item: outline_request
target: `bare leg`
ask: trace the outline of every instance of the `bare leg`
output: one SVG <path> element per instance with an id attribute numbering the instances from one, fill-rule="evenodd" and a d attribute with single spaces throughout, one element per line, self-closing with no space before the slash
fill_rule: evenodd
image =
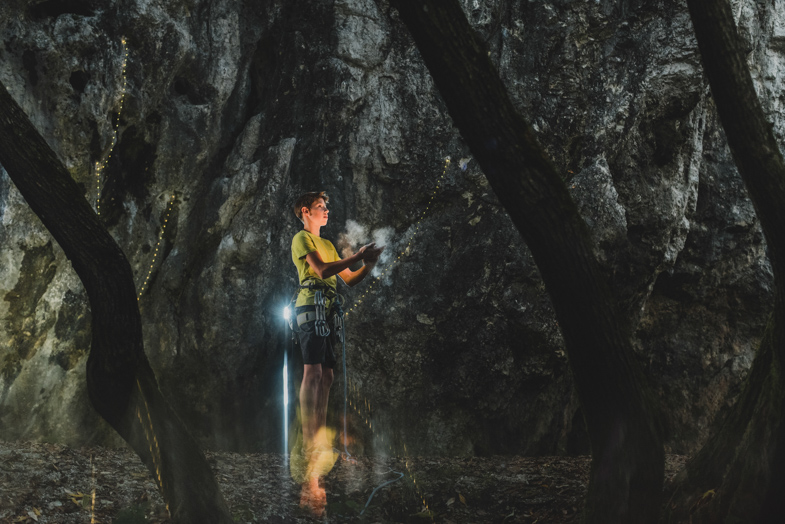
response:
<path id="1" fill-rule="evenodd" d="M 309 463 L 306 481 L 302 486 L 300 505 L 304 507 L 310 507 L 311 512 L 316 516 L 323 515 L 326 502 L 326 493 L 324 489 L 319 487 L 319 474 L 320 468 L 318 463 L 321 457 L 318 448 L 317 436 L 319 431 L 326 423 L 326 401 L 333 375 L 332 369 L 322 368 L 321 364 L 310 365 L 306 364 L 304 368 L 303 381 L 301 386 L 300 395 L 303 435 L 303 449 L 307 454 Z M 325 389 L 325 375 L 329 376 Z"/>
<path id="2" fill-rule="evenodd" d="M 333 369 L 325 367 L 323 367 L 322 370 L 316 406 L 316 418 L 315 433 L 326 426 L 326 413 L 329 396 L 329 391 L 334 379 Z"/>
<path id="3" fill-rule="evenodd" d="M 303 449 L 305 450 L 312 446 L 313 441 L 320 424 L 320 419 L 318 415 L 319 400 L 323 374 L 321 364 L 305 364 L 304 367 L 303 379 L 300 391 L 300 401 L 303 435 Z M 329 370 L 331 375 L 333 370 Z"/>

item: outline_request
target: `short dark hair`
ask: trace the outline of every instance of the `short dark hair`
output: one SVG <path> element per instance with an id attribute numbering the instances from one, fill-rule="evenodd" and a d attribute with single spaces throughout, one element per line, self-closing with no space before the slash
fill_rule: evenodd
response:
<path id="1" fill-rule="evenodd" d="M 319 191 L 317 192 L 308 192 L 303 194 L 297 198 L 293 206 L 294 212 L 297 217 L 301 222 L 303 221 L 302 212 L 303 207 L 310 209 L 314 202 L 320 198 L 324 199 L 326 205 L 330 201 L 325 191 Z"/>

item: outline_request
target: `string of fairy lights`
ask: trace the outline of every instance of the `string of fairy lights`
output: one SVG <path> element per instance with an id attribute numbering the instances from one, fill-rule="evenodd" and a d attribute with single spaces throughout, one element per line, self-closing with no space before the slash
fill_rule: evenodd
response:
<path id="1" fill-rule="evenodd" d="M 91 488 L 92 492 L 91 499 L 91 517 L 90 524 L 96 524 L 95 508 L 96 506 L 96 485 L 95 480 L 96 474 L 94 460 L 94 454 L 91 454 L 90 462 L 91 472 Z"/>
<path id="2" fill-rule="evenodd" d="M 404 248 L 372 282 L 359 298 L 345 314 L 348 315 L 359 308 L 365 298 L 374 291 L 376 286 L 395 266 L 401 259 L 410 253 L 410 249 L 420 228 L 422 222 L 427 215 L 446 175 L 451 160 L 448 155 L 444 160 L 442 173 L 428 202 L 417 220 Z M 121 40 L 123 56 L 122 67 L 122 84 L 118 111 L 115 116 L 110 146 L 104 159 L 95 163 L 96 197 L 96 212 L 100 217 L 102 179 L 118 140 L 120 120 L 127 90 L 127 72 L 128 50 L 125 38 Z M 176 198 L 176 194 L 171 194 L 146 276 L 139 288 L 137 299 L 139 301 L 147 289 L 155 267 L 169 220 Z M 163 488 L 159 462 L 160 451 L 148 409 L 145 417 L 137 407 L 137 416 L 147 439 L 154 465 L 159 486 Z M 372 433 L 377 434 L 374 428 L 370 402 L 366 399 L 360 400 L 359 387 L 350 381 L 349 386 L 352 392 L 352 398 L 348 401 L 351 407 Z M 430 512 L 429 506 L 418 485 L 416 477 L 410 467 L 406 445 L 403 445 L 406 471 L 421 501 L 426 512 Z M 385 440 L 384 434 L 379 434 L 378 438 L 393 454 L 398 455 L 391 442 Z M 92 514 L 91 522 L 94 522 L 95 489 L 92 491 Z M 137 383 L 140 393 L 142 387 Z M 146 408 L 146 400 L 142 397 Z M 147 425 L 143 419 L 147 418 Z"/>
<path id="3" fill-rule="evenodd" d="M 430 197 L 424 209 L 415 223 L 411 233 L 405 241 L 405 247 L 397 255 L 373 281 L 353 305 L 344 315 L 348 315 L 359 308 L 365 298 L 374 291 L 376 286 L 393 268 L 403 258 L 411 252 L 411 247 L 420 228 L 422 222 L 427 215 L 434 200 L 445 179 L 448 169 L 451 163 L 451 157 L 447 156 L 444 160 L 442 172 Z M 359 418 L 389 451 L 395 456 L 400 456 L 399 450 L 394 449 L 392 442 L 386 439 L 383 433 L 377 434 L 374 428 L 370 402 L 365 397 L 361 398 L 360 391 L 356 384 L 345 378 L 352 393 L 352 398 L 349 399 L 349 404 Z M 431 514 L 430 508 L 411 468 L 407 450 L 405 442 L 403 447 L 406 472 L 418 497 L 421 501 L 426 514 Z"/>
<path id="4" fill-rule="evenodd" d="M 123 37 L 121 41 L 122 47 L 122 84 L 120 98 L 119 107 L 114 119 L 111 141 L 108 152 L 103 160 L 95 163 L 96 197 L 96 202 L 95 206 L 97 215 L 101 216 L 101 205 L 102 177 L 106 170 L 114 149 L 118 141 L 120 121 L 127 91 L 127 74 L 128 52 L 127 41 Z M 176 199 L 176 195 L 172 194 L 167 206 L 165 217 L 161 227 L 153 253 L 151 262 L 146 276 L 139 288 L 137 300 L 140 300 L 147 288 L 156 264 L 158 255 L 165 233 L 166 228 Z"/>
<path id="5" fill-rule="evenodd" d="M 119 107 L 118 111 L 115 116 L 115 120 L 112 131 L 112 138 L 108 152 L 104 159 L 95 163 L 96 193 L 96 214 L 100 217 L 101 184 L 102 174 L 106 169 L 114 148 L 117 143 L 120 122 L 120 118 L 122 113 L 127 87 L 127 68 L 128 50 L 125 38 L 121 39 L 123 55 L 122 68 L 122 83 Z"/>
<path id="6" fill-rule="evenodd" d="M 166 212 L 157 240 L 153 253 L 152 259 L 146 276 L 139 290 L 137 300 L 140 300 L 147 288 L 156 264 L 157 259 L 169 220 L 175 201 L 176 196 L 173 192 L 170 197 L 167 207 Z"/>
<path id="7" fill-rule="evenodd" d="M 359 307 L 365 297 L 372 292 L 375 287 L 394 266 L 405 256 L 409 253 L 414 238 L 419 230 L 421 223 L 427 214 L 439 189 L 445 177 L 451 161 L 451 157 L 447 156 L 444 160 L 442 173 L 438 180 L 434 190 L 431 195 L 429 200 L 414 226 L 412 233 L 410 234 L 405 248 L 397 256 L 372 282 L 359 298 L 345 314 L 347 316 L 353 311 Z"/>
<path id="8" fill-rule="evenodd" d="M 114 149 L 118 142 L 119 128 L 127 90 L 127 74 L 128 50 L 126 38 L 121 39 L 123 56 L 122 63 L 122 84 L 119 107 L 114 119 L 111 141 L 108 151 L 104 159 L 95 163 L 96 195 L 96 214 L 100 217 L 101 207 L 102 175 L 106 170 Z M 163 481 L 161 471 L 161 456 L 159 444 L 153 425 L 150 410 L 138 379 L 137 386 L 145 412 L 143 417 L 141 406 L 137 406 L 136 414 L 146 439 L 156 474 L 156 479 L 159 487 L 163 492 Z M 174 192 L 169 199 L 165 215 L 152 256 L 150 267 L 138 293 L 137 300 L 140 300 L 148 285 L 153 272 L 176 197 Z M 95 515 L 96 498 L 95 477 L 95 467 L 91 456 L 92 485 L 91 524 L 97 523 Z"/>
<path id="9" fill-rule="evenodd" d="M 136 414 L 141 426 L 143 427 L 145 437 L 147 441 L 153 465 L 155 469 L 157 482 L 162 492 L 164 487 L 161 472 L 161 456 L 159 444 L 156 435 L 154 431 L 149 408 L 140 383 L 137 378 L 137 387 L 143 404 L 145 408 L 145 412 L 147 423 L 146 425 L 139 406 L 137 404 Z M 167 510 L 169 509 L 167 501 Z"/>
<path id="10" fill-rule="evenodd" d="M 360 421 L 363 421 L 368 428 L 391 453 L 394 456 L 400 456 L 400 450 L 395 449 L 392 442 L 385 438 L 384 433 L 380 432 L 378 436 L 373 426 L 373 421 L 370 401 L 360 395 L 359 388 L 352 381 L 348 381 L 349 389 L 353 394 L 349 399 L 349 405 L 357 415 Z M 423 483 L 417 484 L 417 479 L 411 468 L 406 445 L 404 442 L 403 447 L 403 455 L 406 472 L 418 497 L 421 501 L 425 514 L 430 515 L 431 513 L 430 508 L 420 487 Z"/>

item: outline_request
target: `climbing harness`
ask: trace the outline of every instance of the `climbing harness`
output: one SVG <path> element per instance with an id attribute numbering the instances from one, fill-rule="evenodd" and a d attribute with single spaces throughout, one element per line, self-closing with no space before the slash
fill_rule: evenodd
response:
<path id="1" fill-rule="evenodd" d="M 290 308 L 295 304 L 298 295 L 302 289 L 314 290 L 314 307 L 298 314 L 295 318 L 288 317 L 289 326 L 293 333 L 298 333 L 302 325 L 308 322 L 315 321 L 315 331 L 318 336 L 326 337 L 331 333 L 330 324 L 331 324 L 339 341 L 344 342 L 343 318 L 344 314 L 343 306 L 345 302 L 343 295 L 339 294 L 332 287 L 317 282 L 305 280 L 294 293 L 289 303 Z M 327 309 L 327 298 L 332 300 L 331 306 Z"/>
<path id="2" fill-rule="evenodd" d="M 315 310 L 306 311 L 297 315 L 295 320 L 291 314 L 286 316 L 292 335 L 292 346 L 298 341 L 297 334 L 300 330 L 300 326 L 306 322 L 315 321 L 315 331 L 318 336 L 329 336 L 330 330 L 327 314 L 325 291 L 334 294 L 333 301 L 329 310 L 332 327 L 334 335 L 342 343 L 342 353 L 344 385 L 343 430 L 343 444 L 344 450 L 343 455 L 346 460 L 353 460 L 351 454 L 348 450 L 348 385 L 345 321 L 345 314 L 343 308 L 345 301 L 343 295 L 336 293 L 333 289 L 318 283 L 303 283 L 290 299 L 290 306 L 296 302 L 296 298 L 301 289 L 315 289 Z M 403 478 L 404 473 L 390 469 L 390 473 L 398 474 L 398 477 L 384 482 L 375 488 L 370 495 L 360 515 L 367 509 L 378 490 Z"/>
<path id="3" fill-rule="evenodd" d="M 336 338 L 341 342 L 342 346 L 344 385 L 344 437 L 343 441 L 345 455 L 347 459 L 351 456 L 347 447 L 347 415 L 348 393 L 346 357 L 345 317 L 343 308 L 345 301 L 343 295 L 337 293 L 331 288 L 322 284 L 312 282 L 301 284 L 292 297 L 285 311 L 290 311 L 301 289 L 316 289 L 315 299 L 320 296 L 318 300 L 322 302 L 321 320 L 325 322 L 321 325 L 322 333 L 326 330 L 326 334 L 321 334 L 318 329 L 316 333 L 320 336 L 328 336 L 330 332 L 326 319 L 327 315 L 324 311 L 324 290 L 334 295 L 334 299 L 330 309 L 332 326 Z M 317 321 L 317 326 L 320 319 L 318 307 L 316 311 L 306 311 L 297 315 L 296 319 L 290 314 L 286 314 L 286 319 L 291 333 L 292 347 L 300 341 L 297 335 L 300 331 L 300 326 L 306 322 Z"/>
<path id="4" fill-rule="evenodd" d="M 425 217 L 445 177 L 451 161 L 449 156 L 444 159 L 443 171 L 431 196 L 424 211 L 420 215 L 408 240 L 407 248 L 402 251 L 374 281 L 347 311 L 343 310 L 344 303 L 343 296 L 337 294 L 333 288 L 318 282 L 306 281 L 301 284 L 290 301 L 290 305 L 294 304 L 297 296 L 303 288 L 314 290 L 314 310 L 305 311 L 297 315 L 295 320 L 289 317 L 289 326 L 292 332 L 292 345 L 296 343 L 297 338 L 296 333 L 300 331 L 300 326 L 306 322 L 315 321 L 316 334 L 320 336 L 327 336 L 330 332 L 330 322 L 337 338 L 341 341 L 343 348 L 344 404 L 344 419 L 343 423 L 344 435 L 344 453 L 347 460 L 351 460 L 347 445 L 347 428 L 348 382 L 345 331 L 345 318 L 361 304 L 364 299 L 390 270 L 403 256 L 407 254 L 422 221 Z M 390 469 L 389 473 L 398 474 L 397 478 L 383 482 L 372 491 L 360 515 L 368 508 L 375 494 L 382 488 L 399 480 L 404 477 L 404 473 Z M 464 171 L 469 159 L 461 159 L 460 166 Z M 326 307 L 326 300 L 335 298 L 328 311 Z M 427 510 L 428 506 L 423 497 L 423 504 Z M 331 313 L 329 320 L 327 313 Z"/>

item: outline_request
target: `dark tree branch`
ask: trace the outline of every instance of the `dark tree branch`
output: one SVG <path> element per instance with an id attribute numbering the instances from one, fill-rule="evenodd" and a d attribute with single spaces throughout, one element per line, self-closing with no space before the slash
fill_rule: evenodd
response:
<path id="1" fill-rule="evenodd" d="M 620 310 L 593 255 L 591 235 L 561 179 L 537 139 L 531 126 L 518 114 L 485 49 L 456 0 L 392 0 L 411 33 L 454 122 L 531 251 L 549 291 L 566 344 L 567 353 L 587 423 L 592 449 L 592 466 L 585 522 L 657 522 L 664 467 L 663 437 L 650 390 L 632 355 L 628 319 Z"/>
<path id="2" fill-rule="evenodd" d="M 131 446 L 154 475 L 175 522 L 212 524 L 233 522 L 211 470 L 198 446 L 163 398 L 143 350 L 141 322 L 131 268 L 124 254 L 100 222 L 66 169 L 18 105 L 0 82 L 0 162 L 29 205 L 65 252 L 86 289 L 92 313 L 92 345 L 87 364 L 87 383 L 90 400 L 96 409 Z"/>
<path id="3" fill-rule="evenodd" d="M 775 266 L 775 279 L 784 276 L 785 244 L 779 240 L 785 235 L 785 177 L 785 163 L 778 144 L 758 98 L 746 61 L 746 57 L 734 20 L 730 4 L 727 0 L 687 0 L 700 51 L 702 61 L 728 142 L 735 161 L 747 188 L 769 245 L 772 262 Z"/>
<path id="4" fill-rule="evenodd" d="M 686 475 L 678 484 L 671 511 L 674 520 L 696 522 L 781 522 L 785 511 L 785 416 L 785 387 L 782 376 L 785 353 L 785 207 L 785 163 L 772 130 L 757 96 L 728 0 L 687 0 L 703 64 L 731 151 L 754 206 L 766 239 L 774 272 L 775 288 L 774 312 L 768 324 L 742 394 L 725 421 L 687 467 Z M 704 496 L 710 489 L 715 494 L 710 500 Z"/>

